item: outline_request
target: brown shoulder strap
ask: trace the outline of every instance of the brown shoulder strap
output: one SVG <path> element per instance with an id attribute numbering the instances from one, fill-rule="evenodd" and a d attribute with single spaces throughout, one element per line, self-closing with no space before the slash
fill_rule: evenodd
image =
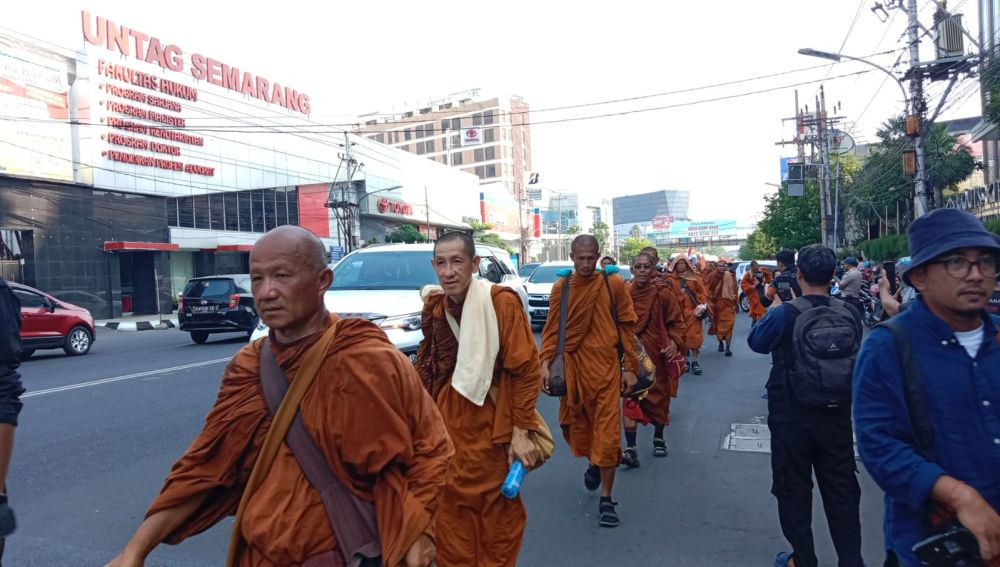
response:
<path id="1" fill-rule="evenodd" d="M 273 417 L 238 506 L 227 559 L 227 566 L 235 567 L 239 551 L 243 543 L 240 527 L 247 503 L 268 473 L 279 449 L 293 420 L 298 414 L 299 404 L 315 378 L 335 335 L 338 324 L 334 323 L 324 334 L 304 355 L 297 378 L 285 394 L 281 403 Z M 266 342 L 262 345 L 262 358 L 265 358 L 264 350 L 273 362 L 274 356 Z M 262 377 L 262 388 L 266 381 L 264 377 L 266 359 L 262 361 L 261 367 Z M 273 367 L 269 373 L 273 378 Z"/>

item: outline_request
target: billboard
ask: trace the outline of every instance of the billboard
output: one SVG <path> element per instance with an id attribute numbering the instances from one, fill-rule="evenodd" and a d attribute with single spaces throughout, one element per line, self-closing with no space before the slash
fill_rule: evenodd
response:
<path id="1" fill-rule="evenodd" d="M 658 230 L 654 227 L 648 232 L 661 238 L 673 239 L 702 240 L 721 238 L 735 235 L 739 227 L 736 220 L 726 219 L 724 220 L 696 221 L 686 221 L 674 222 L 666 230 Z"/>
<path id="2" fill-rule="evenodd" d="M 484 186 L 484 191 L 480 193 L 480 203 L 482 222 L 486 224 L 490 224 L 495 232 L 516 235 L 520 235 L 519 209 L 517 201 L 507 192 L 502 184 L 497 183 Z"/>
<path id="3" fill-rule="evenodd" d="M 18 49 L 0 42 L 0 115 L 18 119 L 4 122 L 0 128 L 0 172 L 10 174 L 69 181 L 73 180 L 72 132 L 70 127 L 68 65 L 64 60 L 45 57 L 30 51 Z"/>

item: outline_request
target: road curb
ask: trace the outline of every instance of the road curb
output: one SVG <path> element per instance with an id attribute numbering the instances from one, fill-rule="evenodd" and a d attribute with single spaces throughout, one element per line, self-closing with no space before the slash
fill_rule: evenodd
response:
<path id="1" fill-rule="evenodd" d="M 120 322 L 116 321 L 102 322 L 97 322 L 97 326 L 121 332 L 131 332 L 155 330 L 164 330 L 178 327 L 177 323 L 169 318 L 162 321 L 157 320 L 147 321 L 132 321 Z"/>

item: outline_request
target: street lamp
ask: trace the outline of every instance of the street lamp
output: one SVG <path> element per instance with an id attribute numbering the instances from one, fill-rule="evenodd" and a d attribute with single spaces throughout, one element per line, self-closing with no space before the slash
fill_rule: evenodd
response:
<path id="1" fill-rule="evenodd" d="M 914 138 L 914 145 L 917 163 L 917 172 L 914 182 L 915 189 L 914 206 L 914 218 L 919 217 L 926 213 L 928 208 L 925 186 L 925 162 L 921 127 Z M 903 97 L 906 112 L 911 111 L 911 102 L 904 85 L 901 79 L 884 67 L 862 58 L 816 50 L 809 48 L 798 49 L 799 54 L 838 62 L 845 59 L 862 63 L 878 69 L 893 79 L 899 87 Z"/>

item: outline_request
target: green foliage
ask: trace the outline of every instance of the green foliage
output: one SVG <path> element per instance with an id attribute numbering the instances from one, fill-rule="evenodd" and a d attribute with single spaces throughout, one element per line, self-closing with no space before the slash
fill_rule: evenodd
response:
<path id="1" fill-rule="evenodd" d="M 775 249 L 786 248 L 798 249 L 806 245 L 821 242 L 821 231 L 819 205 L 819 184 L 814 180 L 807 180 L 803 197 L 788 196 L 787 182 L 774 194 L 765 196 L 765 209 L 757 231 L 766 235 L 773 240 Z M 769 247 L 760 246 L 755 249 L 758 255 L 767 251 Z"/>
<path id="2" fill-rule="evenodd" d="M 877 134 L 879 138 L 858 174 L 846 184 L 842 197 L 859 224 L 878 222 L 886 210 L 895 211 L 898 202 L 902 211 L 907 211 L 913 196 L 914 180 L 903 173 L 902 150 L 913 148 L 912 139 L 905 135 L 905 121 L 903 117 L 895 117 L 885 122 Z M 925 161 L 928 194 L 941 196 L 943 192 L 953 190 L 957 184 L 967 178 L 975 170 L 975 161 L 968 146 L 956 146 L 957 139 L 947 133 L 945 124 L 930 124 L 924 135 Z"/>
<path id="3" fill-rule="evenodd" d="M 861 242 L 858 246 L 863 253 L 865 259 L 877 261 L 897 260 L 905 256 L 909 255 L 908 240 L 905 234 L 894 234 L 878 238 Z"/>
<path id="4" fill-rule="evenodd" d="M 620 248 L 620 256 L 618 260 L 619 265 L 631 265 L 636 255 L 644 248 L 653 246 L 653 242 L 645 238 L 638 238 L 630 236 L 625 239 Z"/>
<path id="5" fill-rule="evenodd" d="M 408 224 L 403 224 L 398 227 L 384 239 L 388 243 L 422 243 L 427 241 L 426 236 L 421 233 L 415 226 Z"/>
<path id="6" fill-rule="evenodd" d="M 376 237 L 372 237 L 372 238 L 364 242 L 361 247 L 363 248 L 368 247 L 374 245 L 378 243 L 378 238 Z"/>
<path id="7" fill-rule="evenodd" d="M 607 248 L 610 236 L 610 227 L 605 223 L 601 221 L 595 221 L 593 225 L 592 234 L 597 240 L 599 245 L 599 249 L 605 253 L 610 252 Z"/>
<path id="8" fill-rule="evenodd" d="M 645 233 L 641 226 L 637 225 L 633 225 L 630 230 L 630 237 L 634 238 L 641 239 L 646 237 Z"/>
<path id="9" fill-rule="evenodd" d="M 500 236 L 494 233 L 487 232 L 493 228 L 492 224 L 476 222 L 474 221 L 469 223 L 473 231 L 473 237 L 476 242 L 494 246 L 503 249 L 509 254 L 514 254 L 515 251 L 511 248 L 502 240 Z"/>
<path id="10" fill-rule="evenodd" d="M 995 234 L 1000 235 L 1000 219 L 992 220 L 985 223 L 988 230 Z"/>
<path id="11" fill-rule="evenodd" d="M 757 260 L 772 259 L 778 250 L 776 239 L 759 229 L 747 235 L 747 243 L 742 246 L 739 251 L 740 258 L 745 261 Z"/>

